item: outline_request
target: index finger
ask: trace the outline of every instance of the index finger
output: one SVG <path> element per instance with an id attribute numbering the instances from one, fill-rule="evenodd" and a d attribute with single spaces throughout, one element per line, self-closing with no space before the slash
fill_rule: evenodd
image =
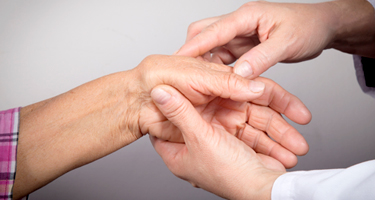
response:
<path id="1" fill-rule="evenodd" d="M 237 36 L 246 34 L 254 32 L 257 26 L 257 19 L 253 19 L 249 21 L 245 19 L 247 17 L 240 15 L 242 13 L 234 12 L 218 20 L 205 28 L 198 34 L 190 40 L 185 43 L 176 54 L 185 56 L 196 57 L 204 54 L 212 49 L 226 44 L 232 40 Z"/>
<path id="2" fill-rule="evenodd" d="M 193 38 L 208 26 L 217 21 L 224 16 L 217 16 L 219 17 L 214 17 L 208 18 L 191 23 L 188 28 L 186 40 L 185 42 L 187 42 L 191 40 Z"/>

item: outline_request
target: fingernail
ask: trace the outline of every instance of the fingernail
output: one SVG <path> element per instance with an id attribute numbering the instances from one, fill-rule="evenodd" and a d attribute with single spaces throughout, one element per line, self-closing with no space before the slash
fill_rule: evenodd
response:
<path id="1" fill-rule="evenodd" d="M 253 71 L 250 65 L 247 61 L 242 62 L 236 69 L 235 67 L 234 73 L 235 73 L 243 77 L 248 77 L 252 75 L 253 73 Z"/>
<path id="2" fill-rule="evenodd" d="M 157 103 L 162 105 L 168 102 L 171 97 L 171 95 L 167 92 L 159 88 L 156 88 L 152 90 L 151 95 L 152 99 Z"/>
<path id="3" fill-rule="evenodd" d="M 262 92 L 264 90 L 265 86 L 266 85 L 262 82 L 254 81 L 250 81 L 249 87 L 252 92 L 257 93 Z"/>

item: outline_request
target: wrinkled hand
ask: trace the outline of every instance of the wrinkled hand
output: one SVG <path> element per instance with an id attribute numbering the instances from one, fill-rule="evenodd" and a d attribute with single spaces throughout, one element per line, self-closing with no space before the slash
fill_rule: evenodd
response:
<path id="1" fill-rule="evenodd" d="M 281 162 L 285 167 L 289 168 L 294 167 L 297 163 L 297 159 L 296 155 L 302 155 L 306 154 L 309 148 L 307 143 L 303 137 L 298 131 L 285 121 L 279 113 L 285 114 L 289 118 L 298 123 L 305 124 L 311 120 L 311 114 L 301 101 L 296 97 L 289 93 L 271 80 L 259 77 L 254 81 L 260 81 L 266 84 L 265 91 L 261 97 L 251 102 L 236 102 L 232 100 L 218 97 L 204 104 L 194 105 L 195 110 L 207 121 L 222 127 L 229 133 L 235 136 L 259 153 L 271 156 Z M 157 138 L 173 142 L 184 142 L 183 137 L 180 130 L 160 112 L 156 105 L 152 103 L 144 107 L 150 110 L 144 111 L 148 113 L 143 119 L 144 123 L 141 127 L 148 127 L 146 131 Z M 271 136 L 274 140 L 270 139 Z"/>
<path id="2" fill-rule="evenodd" d="M 168 120 L 180 130 L 184 139 L 185 143 L 175 143 L 159 139 L 151 136 L 151 140 L 155 149 L 163 159 L 169 169 L 177 176 L 188 181 L 193 185 L 214 193 L 225 198 L 232 199 L 270 199 L 272 184 L 279 176 L 285 172 L 284 166 L 276 160 L 266 155 L 255 153 L 253 149 L 248 146 L 233 135 L 234 130 L 228 128 L 223 124 L 214 119 L 221 115 L 221 109 L 214 113 L 208 108 L 206 112 L 198 110 L 184 97 L 176 90 L 172 87 L 166 85 L 162 85 L 153 89 L 151 94 L 154 101 L 158 108 Z M 241 110 L 244 104 L 234 102 L 227 99 L 218 99 L 220 103 L 213 101 L 216 104 L 220 104 L 224 107 L 230 107 L 234 110 Z"/>
<path id="3" fill-rule="evenodd" d="M 224 66 L 211 63 L 203 62 L 193 58 L 173 56 L 160 56 L 156 55 L 147 57 L 135 68 L 131 70 L 112 74 L 102 77 L 82 85 L 63 94 L 41 102 L 27 106 L 21 109 L 19 138 L 17 150 L 17 174 L 14 189 L 14 198 L 20 198 L 45 185 L 68 171 L 89 163 L 113 152 L 133 142 L 147 133 L 142 125 L 144 119 L 153 112 L 147 108 L 152 101 L 150 95 L 152 88 L 161 84 L 172 85 L 197 104 L 203 104 L 218 96 L 244 102 L 258 98 L 262 95 L 264 88 L 264 83 L 247 80 L 228 71 L 218 70 Z"/>
<path id="4" fill-rule="evenodd" d="M 263 1 L 247 3 L 234 12 L 226 15 L 205 19 L 194 23 L 189 26 L 186 42 L 176 54 L 195 57 L 202 56 L 205 60 L 220 63 L 229 64 L 237 60 L 234 72 L 244 77 L 253 78 L 258 76 L 272 66 L 279 62 L 297 62 L 315 58 L 326 48 L 335 48 L 342 51 L 370 57 L 375 57 L 375 20 L 373 7 L 365 0 L 343 0 L 312 4 L 271 3 Z"/>

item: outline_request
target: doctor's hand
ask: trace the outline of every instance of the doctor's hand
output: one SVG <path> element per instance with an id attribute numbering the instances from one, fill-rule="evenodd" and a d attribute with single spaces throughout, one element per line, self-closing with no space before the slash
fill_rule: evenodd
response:
<path id="1" fill-rule="evenodd" d="M 176 143 L 159 139 L 155 137 L 150 136 L 155 149 L 159 154 L 170 170 L 177 176 L 189 182 L 194 186 L 199 187 L 228 199 L 270 199 L 273 182 L 281 175 L 285 172 L 285 168 L 280 162 L 268 156 L 262 154 L 258 154 L 252 149 L 233 135 L 233 131 L 215 120 L 213 120 L 219 112 L 200 114 L 198 110 L 183 96 L 174 88 L 166 85 L 162 85 L 153 89 L 151 95 L 156 105 L 167 119 L 175 125 L 181 132 L 184 139 L 185 143 Z M 241 104 L 227 100 L 221 100 L 225 104 L 229 104 L 234 108 L 241 109 Z"/>
<path id="2" fill-rule="evenodd" d="M 194 99 L 190 100 L 196 110 L 204 119 L 222 127 L 230 133 L 242 141 L 256 152 L 273 157 L 283 164 L 287 169 L 296 166 L 298 160 L 296 155 L 303 155 L 307 153 L 309 148 L 307 143 L 303 136 L 279 114 L 283 114 L 296 123 L 305 124 L 311 120 L 311 113 L 299 99 L 285 90 L 273 81 L 269 79 L 259 77 L 253 80 L 265 83 L 265 89 L 262 96 L 249 102 L 238 102 L 228 99 L 217 97 L 204 103 L 197 104 Z M 148 104 L 145 110 L 148 114 L 144 116 L 140 122 L 143 132 L 147 132 L 151 135 L 166 141 L 183 143 L 184 139 L 180 129 L 173 124 L 170 120 L 161 113 L 155 104 Z M 227 66 L 222 66 L 224 70 L 232 70 L 232 68 Z"/>
<path id="3" fill-rule="evenodd" d="M 237 61 L 234 67 L 236 73 L 244 77 L 253 78 L 258 76 L 272 66 L 279 62 L 298 62 L 314 58 L 321 54 L 324 49 L 334 48 L 344 52 L 370 57 L 375 57 L 375 26 L 374 9 L 367 0 L 338 0 L 323 3 L 309 4 L 274 3 L 263 1 L 247 3 L 232 13 L 221 16 L 206 19 L 193 23 L 189 27 L 186 42 L 176 54 L 195 57 L 202 56 L 208 61 L 227 64 Z"/>

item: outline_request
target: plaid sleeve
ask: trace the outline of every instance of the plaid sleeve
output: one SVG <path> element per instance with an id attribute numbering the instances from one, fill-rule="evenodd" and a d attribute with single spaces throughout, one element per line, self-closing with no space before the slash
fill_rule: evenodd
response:
<path id="1" fill-rule="evenodd" d="M 0 200 L 12 200 L 12 191 L 15 178 L 16 167 L 17 145 L 18 141 L 19 115 L 20 108 L 16 108 L 4 111 L 0 111 Z"/>

